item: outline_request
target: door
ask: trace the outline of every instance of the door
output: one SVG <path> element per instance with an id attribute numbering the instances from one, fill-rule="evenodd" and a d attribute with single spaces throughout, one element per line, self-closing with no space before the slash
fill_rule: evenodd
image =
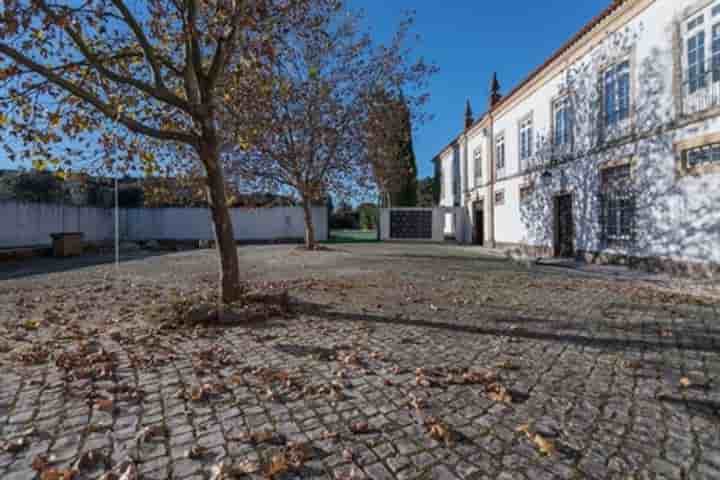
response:
<path id="1" fill-rule="evenodd" d="M 572 196 L 569 194 L 566 194 L 555 197 L 555 256 L 566 258 L 574 257 L 574 226 L 572 204 Z"/>
<path id="2" fill-rule="evenodd" d="M 484 217 L 483 210 L 475 210 L 475 244 L 482 246 L 484 245 Z"/>

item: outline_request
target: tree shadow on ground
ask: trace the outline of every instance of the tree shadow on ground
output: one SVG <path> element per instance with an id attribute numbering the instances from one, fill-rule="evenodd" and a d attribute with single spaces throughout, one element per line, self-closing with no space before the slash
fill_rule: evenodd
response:
<path id="1" fill-rule="evenodd" d="M 397 316 L 392 317 L 379 315 L 334 310 L 326 305 L 311 302 L 301 301 L 293 304 L 293 311 L 335 322 L 355 322 L 415 327 L 432 330 L 446 330 L 452 332 L 530 340 L 554 342 L 579 346 L 600 348 L 611 351 L 652 351 L 675 350 L 707 352 L 717 352 L 720 341 L 711 335 L 694 335 L 681 341 L 676 336 L 665 338 L 656 333 L 657 340 L 616 335 L 609 335 L 613 332 L 602 332 L 602 336 L 593 331 L 582 332 L 577 329 L 585 323 L 580 319 L 576 319 L 575 323 L 562 322 L 520 315 L 508 317 L 509 322 L 529 326 L 546 324 L 547 330 L 515 326 L 508 328 L 502 328 L 441 321 L 426 321 Z M 678 337 L 682 333 L 678 331 Z M 577 330 L 568 332 L 571 329 Z M 588 319 L 588 323 L 593 321 Z"/>
<path id="2" fill-rule="evenodd" d="M 115 260 L 114 254 L 93 254 L 67 258 L 45 257 L 38 257 L 30 259 L 14 260 L 0 263 L 0 280 L 8 280 L 55 273 L 61 273 L 84 268 L 113 264 Z M 179 253 L 175 251 L 144 251 L 121 254 L 120 263 L 122 263 Z"/>

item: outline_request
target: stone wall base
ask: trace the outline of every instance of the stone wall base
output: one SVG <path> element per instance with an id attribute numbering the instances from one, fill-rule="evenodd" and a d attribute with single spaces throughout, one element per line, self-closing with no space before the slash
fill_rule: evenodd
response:
<path id="1" fill-rule="evenodd" d="M 496 248 L 505 251 L 505 253 L 511 256 L 532 257 L 553 257 L 554 252 L 552 247 L 528 245 L 526 244 L 510 243 L 496 242 Z"/>
<path id="2" fill-rule="evenodd" d="M 623 265 L 630 268 L 655 273 L 664 273 L 676 276 L 703 279 L 720 277 L 720 263 L 684 261 L 663 257 L 641 257 L 604 252 L 580 251 L 576 255 L 577 259 L 588 263 L 604 265 Z M 555 255 L 553 248 L 545 246 L 536 246 L 524 244 L 498 242 L 495 247 L 511 257 L 520 257 L 551 258 Z"/>
<path id="3" fill-rule="evenodd" d="M 673 259 L 665 257 L 640 257 L 628 255 L 623 255 L 601 252 L 592 252 L 582 251 L 578 253 L 579 258 L 589 263 L 613 265 L 625 265 L 631 268 L 645 271 L 653 273 L 665 273 L 676 276 L 680 276 L 694 278 L 713 278 L 720 275 L 720 264 L 709 262 L 697 262 Z"/>

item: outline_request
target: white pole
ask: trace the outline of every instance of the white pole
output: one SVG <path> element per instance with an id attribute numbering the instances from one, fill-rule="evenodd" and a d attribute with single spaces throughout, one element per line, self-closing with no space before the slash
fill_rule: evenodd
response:
<path id="1" fill-rule="evenodd" d="M 114 182 L 115 188 L 114 196 L 115 198 L 115 259 L 116 274 L 120 275 L 119 274 L 119 205 L 118 184 L 117 174 L 116 173 Z"/>

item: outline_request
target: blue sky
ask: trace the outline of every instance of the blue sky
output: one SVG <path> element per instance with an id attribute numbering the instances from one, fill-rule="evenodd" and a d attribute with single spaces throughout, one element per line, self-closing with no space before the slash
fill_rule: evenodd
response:
<path id="1" fill-rule="evenodd" d="M 482 113 L 486 107 L 488 90 L 493 71 L 497 71 L 504 92 L 508 91 L 557 49 L 589 20 L 607 6 L 611 0 L 503 0 L 348 0 L 352 8 L 365 10 L 367 26 L 380 41 L 386 41 L 395 30 L 405 11 L 412 10 L 416 12 L 415 32 L 422 36 L 416 52 L 439 66 L 440 71 L 433 79 L 430 86 L 431 99 L 426 111 L 434 117 L 415 131 L 414 144 L 420 175 L 424 177 L 432 174 L 432 159 L 462 128 L 465 100 L 470 97 L 475 115 Z M 0 168 L 12 167 L 8 159 L 0 151 Z"/>
<path id="2" fill-rule="evenodd" d="M 487 95 L 493 71 L 497 71 L 504 92 L 509 91 L 592 18 L 603 10 L 612 0 L 502 0 L 349 0 L 352 7 L 365 9 L 368 26 L 379 39 L 385 39 L 394 31 L 404 11 L 412 10 L 416 12 L 415 32 L 421 34 L 421 42 L 417 50 L 420 55 L 435 62 L 440 70 L 430 85 L 431 98 L 427 111 L 435 117 L 416 130 L 414 139 L 415 151 L 421 177 L 432 175 L 432 158 L 462 130 L 465 101 L 470 98 L 475 115 L 482 113 L 487 105 Z"/>

